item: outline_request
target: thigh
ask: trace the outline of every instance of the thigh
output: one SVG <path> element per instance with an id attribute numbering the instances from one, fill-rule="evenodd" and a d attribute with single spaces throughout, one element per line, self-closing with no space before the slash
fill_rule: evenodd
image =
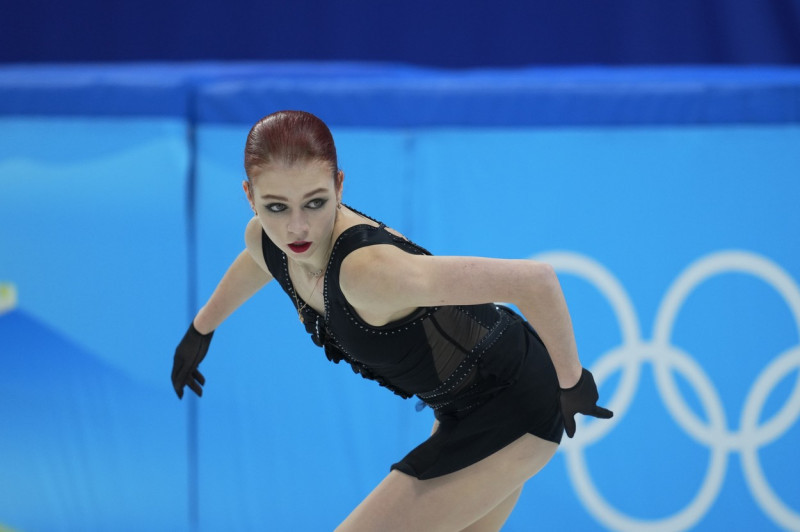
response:
<path id="1" fill-rule="evenodd" d="M 526 434 L 499 451 L 481 461 L 466 468 L 447 475 L 427 480 L 420 480 L 397 471 L 392 471 L 348 517 L 337 529 L 338 532 L 355 532 L 380 530 L 387 532 L 396 531 L 423 530 L 431 532 L 461 530 L 480 519 L 508 497 L 527 480 L 538 472 L 552 457 L 558 448 L 557 444 L 532 435 Z"/>
<path id="2" fill-rule="evenodd" d="M 519 487 L 508 497 L 485 515 L 460 532 L 495 532 L 500 530 L 510 515 L 517 503 L 522 491 L 522 487 Z"/>

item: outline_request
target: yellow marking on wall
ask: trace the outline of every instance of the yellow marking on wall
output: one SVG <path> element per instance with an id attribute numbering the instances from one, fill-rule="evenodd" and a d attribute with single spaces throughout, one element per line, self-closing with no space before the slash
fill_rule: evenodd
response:
<path id="1" fill-rule="evenodd" d="M 0 315 L 10 311 L 16 308 L 18 299 L 16 287 L 13 283 L 0 281 Z M 0 532 L 8 532 L 3 528 L 0 524 Z"/>

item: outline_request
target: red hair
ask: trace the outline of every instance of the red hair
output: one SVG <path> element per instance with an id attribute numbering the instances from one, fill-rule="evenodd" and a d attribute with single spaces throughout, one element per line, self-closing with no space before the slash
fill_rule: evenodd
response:
<path id="1" fill-rule="evenodd" d="M 251 129 L 247 138 L 244 154 L 244 166 L 249 179 L 253 170 L 274 163 L 291 164 L 310 161 L 322 161 L 330 164 L 334 177 L 338 170 L 338 161 L 333 136 L 325 123 L 313 114 L 302 111 L 278 111 L 259 120 Z"/>

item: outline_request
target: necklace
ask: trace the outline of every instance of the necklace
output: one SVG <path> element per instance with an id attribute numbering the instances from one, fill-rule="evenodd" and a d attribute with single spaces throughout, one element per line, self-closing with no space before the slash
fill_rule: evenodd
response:
<path id="1" fill-rule="evenodd" d="M 301 323 L 304 323 L 304 318 L 302 312 L 308 305 L 308 303 L 304 301 L 301 307 L 300 303 L 296 289 L 293 289 L 293 293 L 296 304 L 299 319 Z M 325 268 L 323 268 L 316 272 L 306 272 L 317 279 L 315 283 L 311 293 L 308 299 L 312 299 L 314 294 L 316 291 L 322 278 L 322 273 Z"/>
<path id="2" fill-rule="evenodd" d="M 309 296 L 308 300 L 311 300 L 319 285 L 320 281 L 323 277 L 323 274 L 328 265 L 332 251 L 332 246 L 329 251 L 323 267 L 315 271 L 310 271 L 301 266 L 302 270 L 311 277 L 316 279 L 316 281 Z M 308 305 L 306 300 L 301 307 L 296 288 L 293 286 L 293 293 L 300 322 L 304 323 L 303 311 Z"/>

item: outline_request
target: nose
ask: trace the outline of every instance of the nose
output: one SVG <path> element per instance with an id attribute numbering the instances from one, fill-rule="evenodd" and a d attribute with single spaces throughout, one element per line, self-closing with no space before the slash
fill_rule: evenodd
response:
<path id="1" fill-rule="evenodd" d="M 305 237 L 309 228 L 306 215 L 300 210 L 294 210 L 290 215 L 287 230 L 290 234 L 299 237 Z"/>

